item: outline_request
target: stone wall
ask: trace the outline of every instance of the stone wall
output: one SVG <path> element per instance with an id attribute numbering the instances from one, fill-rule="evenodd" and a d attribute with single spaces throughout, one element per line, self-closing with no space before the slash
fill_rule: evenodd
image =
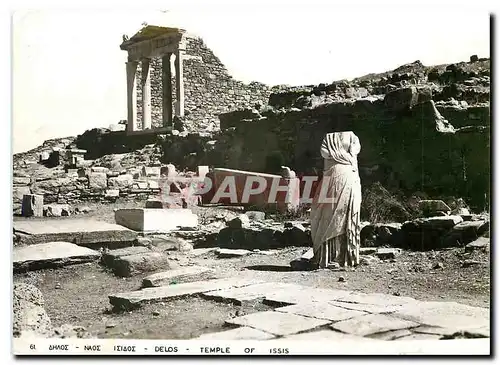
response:
<path id="1" fill-rule="evenodd" d="M 267 104 L 271 88 L 261 83 L 255 82 L 246 84 L 232 78 L 223 64 L 205 44 L 201 38 L 188 36 L 185 55 L 183 61 L 183 72 L 185 99 L 185 129 L 192 131 L 197 131 L 207 129 L 218 129 L 218 115 L 235 109 L 252 107 L 256 104 Z M 162 127 L 162 58 L 153 58 L 150 64 L 151 84 L 152 122 L 153 127 Z M 142 94 L 141 82 L 142 72 L 139 64 L 137 72 L 137 105 L 138 127 L 142 128 L 142 104 L 141 100 Z M 172 56 L 172 78 L 173 110 L 175 110 L 175 71 L 174 62 L 175 56 Z"/>

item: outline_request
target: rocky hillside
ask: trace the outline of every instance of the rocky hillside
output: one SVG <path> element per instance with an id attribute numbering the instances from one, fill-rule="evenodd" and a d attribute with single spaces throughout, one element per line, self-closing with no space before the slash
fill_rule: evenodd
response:
<path id="1" fill-rule="evenodd" d="M 220 130 L 195 133 L 183 131 L 182 120 L 176 120 L 177 131 L 165 136 L 126 136 L 125 132 L 112 132 L 106 129 L 93 129 L 77 137 L 48 140 L 41 146 L 27 152 L 14 155 L 14 201 L 18 208 L 22 194 L 32 191 L 57 196 L 59 190 L 88 189 L 89 180 L 73 174 L 74 183 L 59 179 L 68 177 L 62 166 L 50 168 L 37 164 L 39 154 L 55 147 L 74 147 L 86 149 L 86 167 L 98 166 L 108 168 L 111 175 L 136 173 L 141 167 L 172 163 L 180 170 L 195 171 L 197 165 L 204 165 L 270 172 L 274 172 L 282 165 L 287 165 L 300 174 L 319 174 L 322 169 L 322 160 L 319 154 L 319 146 L 325 133 L 343 130 L 352 130 L 360 137 L 362 148 L 359 158 L 360 170 L 365 192 L 375 183 L 380 183 L 396 200 L 415 195 L 432 198 L 463 197 L 476 211 L 485 209 L 489 200 L 490 154 L 490 112 L 489 108 L 490 86 L 490 60 L 472 57 L 470 62 L 427 67 L 418 61 L 381 74 L 371 74 L 348 81 L 344 80 L 328 84 L 289 88 L 284 92 L 270 94 L 268 105 L 258 104 L 252 109 L 242 109 L 220 115 Z"/>

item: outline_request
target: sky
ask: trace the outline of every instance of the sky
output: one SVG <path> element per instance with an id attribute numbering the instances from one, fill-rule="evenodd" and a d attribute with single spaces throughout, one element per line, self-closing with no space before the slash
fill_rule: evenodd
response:
<path id="1" fill-rule="evenodd" d="M 176 26 L 200 36 L 226 66 L 232 76 L 245 82 L 258 81 L 269 84 L 309 85 L 357 77 L 369 73 L 391 70 L 403 64 L 418 60 L 428 65 L 467 61 L 474 53 L 481 57 L 490 57 L 489 13 L 485 11 L 475 11 L 470 8 L 433 5 L 414 7 L 385 7 L 377 5 L 352 6 L 329 4 L 311 6 L 311 1 L 278 6 L 270 1 L 239 6 L 183 3 L 163 1 L 161 7 L 151 10 L 126 9 L 122 10 L 100 10 L 78 9 L 69 10 L 53 9 L 18 11 L 12 17 L 12 37 L 13 153 L 23 152 L 39 145 L 46 139 L 76 135 L 94 127 L 106 127 L 126 118 L 126 52 L 119 49 L 123 33 L 131 36 L 146 22 L 152 25 Z"/>

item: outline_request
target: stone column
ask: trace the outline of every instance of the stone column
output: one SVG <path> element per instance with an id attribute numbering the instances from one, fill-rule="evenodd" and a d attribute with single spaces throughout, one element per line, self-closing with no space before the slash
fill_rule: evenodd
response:
<path id="1" fill-rule="evenodd" d="M 180 117 L 184 116 L 184 95 L 183 72 L 183 51 L 177 49 L 176 54 L 175 64 L 176 82 L 176 108 L 175 115 Z"/>
<path id="2" fill-rule="evenodd" d="M 132 132 L 137 130 L 137 88 L 136 78 L 137 62 L 126 62 L 127 80 L 127 131 Z"/>
<path id="3" fill-rule="evenodd" d="M 163 127 L 168 127 L 172 125 L 172 90 L 171 59 L 171 53 L 168 53 L 162 57 L 162 89 L 163 93 L 162 102 L 162 110 L 163 116 L 162 120 L 163 124 Z"/>
<path id="4" fill-rule="evenodd" d="M 143 130 L 151 129 L 151 84 L 150 59 L 144 59 L 141 64 L 142 72 L 142 114 Z"/>

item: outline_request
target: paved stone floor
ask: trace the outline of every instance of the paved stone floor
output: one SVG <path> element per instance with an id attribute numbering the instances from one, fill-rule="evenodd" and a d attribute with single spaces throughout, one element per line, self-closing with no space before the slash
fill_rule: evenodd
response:
<path id="1" fill-rule="evenodd" d="M 154 287 L 131 292 L 110 295 L 110 303 L 115 307 L 132 308 L 146 303 L 196 295 L 209 300 L 225 301 L 237 304 L 255 301 L 270 305 L 273 309 L 232 318 L 226 321 L 228 329 L 220 332 L 205 334 L 199 338 L 226 340 L 243 339 L 256 340 L 285 339 L 316 340 L 320 339 L 399 340 L 465 338 L 486 338 L 490 336 L 489 309 L 469 306 L 453 302 L 425 302 L 406 297 L 383 294 L 366 294 L 350 291 L 314 288 L 288 283 L 251 281 L 240 278 L 228 278 Z"/>

